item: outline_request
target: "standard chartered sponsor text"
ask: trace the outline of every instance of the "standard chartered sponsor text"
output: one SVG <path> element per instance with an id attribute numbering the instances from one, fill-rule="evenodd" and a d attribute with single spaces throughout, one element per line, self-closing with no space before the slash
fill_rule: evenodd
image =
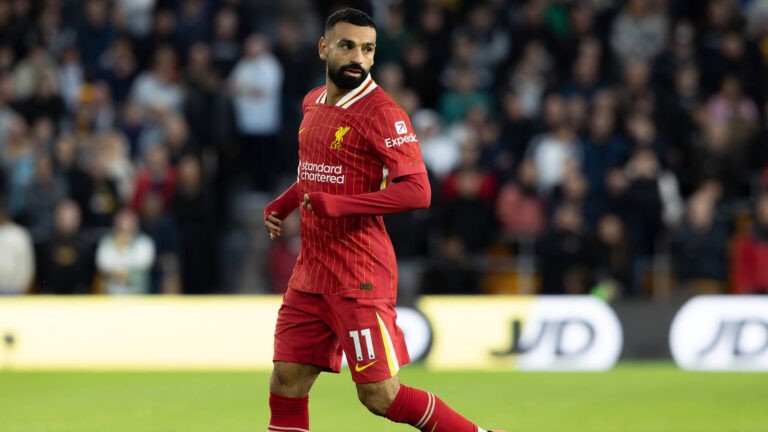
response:
<path id="1" fill-rule="evenodd" d="M 345 175 L 342 174 L 342 165 L 337 165 L 317 164 L 309 162 L 302 162 L 300 165 L 300 180 L 323 182 L 338 184 L 344 184 L 345 179 Z"/>

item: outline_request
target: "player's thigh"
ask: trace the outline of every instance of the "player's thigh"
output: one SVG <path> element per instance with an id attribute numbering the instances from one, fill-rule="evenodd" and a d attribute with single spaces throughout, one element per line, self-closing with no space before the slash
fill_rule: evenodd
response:
<path id="1" fill-rule="evenodd" d="M 396 324 L 396 313 L 394 307 L 395 299 L 349 299 L 328 295 L 327 299 L 333 314 L 333 325 L 349 364 L 353 380 L 357 383 L 373 383 L 387 380 L 396 376 L 401 366 L 410 362 L 403 334 Z"/>
<path id="2" fill-rule="evenodd" d="M 321 296 L 300 292 L 290 288 L 285 295 L 279 311 L 275 332 L 274 350 L 273 361 L 317 366 L 322 370 L 340 372 L 341 348 L 336 334 L 328 324 L 329 318 L 327 308 Z"/>

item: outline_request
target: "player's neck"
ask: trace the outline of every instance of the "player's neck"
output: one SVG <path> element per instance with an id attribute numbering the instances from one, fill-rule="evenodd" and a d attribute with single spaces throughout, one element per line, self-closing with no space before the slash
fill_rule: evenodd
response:
<path id="1" fill-rule="evenodd" d="M 327 94 L 325 104 L 328 105 L 334 105 L 352 90 L 342 89 L 336 86 L 330 78 L 326 77 L 326 90 Z"/>

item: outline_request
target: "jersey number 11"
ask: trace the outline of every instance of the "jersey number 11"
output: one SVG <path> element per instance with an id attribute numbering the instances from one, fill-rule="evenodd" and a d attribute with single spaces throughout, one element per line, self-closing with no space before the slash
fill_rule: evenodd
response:
<path id="1" fill-rule="evenodd" d="M 367 328 L 359 331 L 355 330 L 349 332 L 350 337 L 353 339 L 355 348 L 356 356 L 358 361 L 362 361 L 363 359 L 362 349 L 360 341 L 360 334 L 364 337 L 368 354 L 368 360 L 375 359 L 375 354 L 371 334 L 371 329 Z"/>

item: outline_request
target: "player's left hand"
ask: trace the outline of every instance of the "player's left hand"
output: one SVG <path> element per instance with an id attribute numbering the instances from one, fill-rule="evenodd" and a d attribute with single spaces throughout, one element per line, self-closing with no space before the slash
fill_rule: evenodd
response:
<path id="1" fill-rule="evenodd" d="M 314 211 L 310 202 L 309 194 L 304 193 L 306 194 L 304 196 L 304 200 L 302 203 L 302 207 L 306 208 L 313 213 L 314 213 Z"/>
<path id="2" fill-rule="evenodd" d="M 282 220 L 277 216 L 279 216 L 278 212 L 271 212 L 265 221 L 265 225 L 269 233 L 271 241 L 281 236 L 282 232 Z"/>

